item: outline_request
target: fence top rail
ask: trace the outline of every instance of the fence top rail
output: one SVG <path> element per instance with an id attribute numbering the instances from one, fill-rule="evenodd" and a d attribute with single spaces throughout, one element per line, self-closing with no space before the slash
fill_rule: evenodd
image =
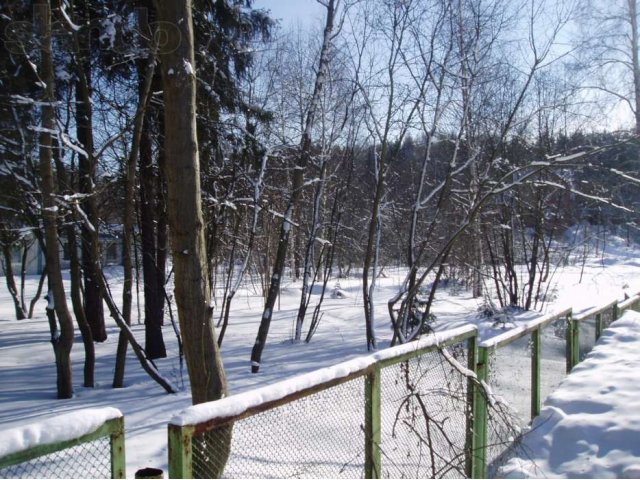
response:
<path id="1" fill-rule="evenodd" d="M 617 299 L 609 302 L 603 305 L 588 308 L 588 309 L 575 314 L 572 318 L 577 321 L 582 321 L 594 316 L 605 312 L 611 308 L 618 303 Z"/>
<path id="2" fill-rule="evenodd" d="M 623 301 L 618 304 L 618 308 L 622 311 L 626 310 L 630 308 L 635 304 L 639 302 L 640 302 L 640 293 L 639 293 Z"/>
<path id="3" fill-rule="evenodd" d="M 468 324 L 460 327 L 426 336 L 417 341 L 385 349 L 370 355 L 360 357 L 285 380 L 253 390 L 234 395 L 215 401 L 191 406 L 172 418 L 168 424 L 181 427 L 205 424 L 217 425 L 242 416 L 247 412 L 256 413 L 284 403 L 291 399 L 299 398 L 339 383 L 360 377 L 368 373 L 377 365 L 394 363 L 393 359 L 402 360 L 475 336 L 477 332 L 475 325 Z"/>
<path id="4" fill-rule="evenodd" d="M 54 444 L 76 439 L 95 432 L 108 421 L 122 417 L 120 410 L 110 407 L 79 410 L 22 426 L 0 431 L 0 459 L 11 455 L 38 447 Z"/>
<path id="5" fill-rule="evenodd" d="M 508 330 L 478 343 L 479 347 L 491 349 L 499 348 L 511 343 L 536 330 L 554 321 L 572 314 L 572 308 L 567 308 L 558 312 L 554 312 L 524 323 L 514 328 Z"/>

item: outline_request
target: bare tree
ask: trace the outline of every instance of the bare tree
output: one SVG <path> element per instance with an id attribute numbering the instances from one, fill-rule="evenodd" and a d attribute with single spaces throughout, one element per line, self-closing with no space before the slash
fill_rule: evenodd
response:
<path id="1" fill-rule="evenodd" d="M 602 100 L 601 104 L 606 109 L 608 114 L 615 110 L 611 107 L 612 103 L 622 104 L 633 116 L 635 133 L 640 135 L 640 75 L 638 13 L 637 0 L 588 0 L 580 10 L 577 16 L 577 22 L 581 33 L 573 38 L 578 76 L 581 72 L 580 86 L 588 91 L 587 96 Z"/>
<path id="2" fill-rule="evenodd" d="M 35 20 L 40 46 L 40 66 L 39 70 L 44 91 L 41 113 L 42 130 L 40 136 L 40 169 L 45 237 L 48 280 L 49 287 L 47 313 L 51 335 L 51 342 L 54 350 L 56 361 L 58 398 L 72 398 L 73 392 L 70 352 L 73 344 L 74 331 L 72 318 L 68 310 L 62 276 L 58 246 L 57 212 L 58 208 L 55 197 L 56 192 L 52 164 L 52 133 L 56 128 L 54 103 L 55 97 L 54 75 L 51 40 L 51 12 L 49 0 L 36 0 L 34 10 Z"/>
<path id="3" fill-rule="evenodd" d="M 334 35 L 334 21 L 340 5 L 340 0 L 330 0 L 321 2 L 326 8 L 326 20 L 323 39 L 314 89 L 306 116 L 305 125 L 300 144 L 300 149 L 292 175 L 292 186 L 283 220 L 281 226 L 277 251 L 269 288 L 257 336 L 251 353 L 251 373 L 258 373 L 263 350 L 266 342 L 275 304 L 279 293 L 281 280 L 283 275 L 294 214 L 304 187 L 305 172 L 308 166 L 312 141 L 311 136 L 325 83 L 330 60 L 330 51 Z"/>
<path id="4" fill-rule="evenodd" d="M 423 99 L 421 88 L 418 93 L 406 84 L 408 73 L 403 64 L 403 54 L 413 14 L 418 3 L 413 1 L 392 1 L 373 7 L 367 2 L 356 14 L 355 24 L 360 26 L 359 31 L 354 32 L 352 40 L 357 83 L 361 99 L 366 109 L 365 124 L 372 142 L 373 197 L 371 201 L 363 263 L 362 284 L 367 349 L 376 349 L 374 299 L 380 256 L 380 245 L 388 174 Z M 427 80 L 426 76 L 419 83 L 423 88 Z"/>
<path id="5" fill-rule="evenodd" d="M 457 130 L 443 177 L 435 180 L 433 186 L 418 198 L 414 213 L 429 207 L 430 218 L 419 245 L 415 246 L 413 264 L 401 288 L 388 304 L 397 341 L 407 341 L 419 334 L 428 318 L 436 290 L 458 241 L 473 228 L 488 200 L 518 184 L 534 178 L 536 169 L 527 169 L 521 165 L 508 166 L 506 171 L 500 168 L 509 138 L 526 124 L 532 113 L 525 108 L 534 78 L 554 59 L 553 46 L 560 30 L 566 24 L 567 14 L 563 11 L 543 40 L 538 38 L 536 24 L 540 20 L 541 10 L 539 3 L 534 1 L 528 2 L 529 15 L 526 20 L 529 35 L 521 41 L 524 67 L 516 70 L 501 59 L 503 44 L 500 37 L 511 18 L 504 2 L 499 1 L 486 3 L 483 8 L 473 9 L 462 0 L 449 9 L 451 32 L 455 47 L 454 75 L 448 84 L 457 91 L 451 98 L 458 98 Z M 434 279 L 419 309 L 415 302 L 426 279 L 431 274 Z M 441 220 L 445 214 L 454 220 L 443 228 Z M 471 240 L 477 248 L 481 248 L 480 239 L 471 234 Z M 526 173 L 513 173 L 524 168 Z M 407 327 L 412 316 L 412 329 Z"/>

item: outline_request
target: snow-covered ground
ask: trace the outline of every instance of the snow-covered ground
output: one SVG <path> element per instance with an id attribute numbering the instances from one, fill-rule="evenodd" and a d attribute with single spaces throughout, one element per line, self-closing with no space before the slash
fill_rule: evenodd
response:
<path id="1" fill-rule="evenodd" d="M 548 397 L 540 416 L 535 419 L 529 432 L 525 435 L 517 455 L 501 468 L 500 475 L 512 478 L 639 478 L 640 473 L 640 385 L 637 380 L 640 364 L 640 313 L 629 311 L 606 331 L 587 358 L 576 367 L 555 392 Z"/>
<path id="2" fill-rule="evenodd" d="M 96 346 L 96 388 L 82 388 L 83 349 L 79 333 L 72 354 L 75 394 L 71 400 L 56 400 L 54 356 L 48 340 L 48 327 L 44 314 L 44 301 L 39 302 L 34 319 L 16 322 L 11 301 L 5 287 L 0 289 L 0 431 L 79 409 L 109 406 L 120 409 L 125 415 L 128 476 L 143 467 L 158 467 L 167 471 L 167 425 L 172 416 L 190 405 L 186 372 L 181 372 L 175 337 L 169 322 L 164 328 L 169 357 L 157 362 L 159 370 L 183 391 L 169 396 L 144 373 L 132 354 L 128 358 L 125 388 L 117 390 L 111 388 L 118 329 L 113 321 L 108 321 L 108 341 Z M 249 358 L 261 314 L 262 298 L 252 282 L 235 297 L 229 328 L 222 348 L 223 358 L 232 394 L 245 391 L 366 354 L 365 337 L 360 279 L 340 279 L 340 288 L 346 295 L 342 298 L 325 298 L 321 323 L 311 343 L 292 343 L 292 339 L 301 286 L 291 281 L 285 282 L 273 321 L 259 374 L 251 374 Z M 545 305 L 543 313 L 549 313 L 571 305 L 576 312 L 640 291 L 640 252 L 621 241 L 609 239 L 606 253 L 592 257 L 583 265 L 574 261 L 554 274 L 553 285 L 549 291 L 556 300 Z M 495 320 L 477 315 L 483 299 L 472 299 L 470 292 L 444 289 L 438 293 L 434 308 L 439 330 L 471 322 L 477 324 L 483 339 L 499 334 L 513 324 L 496 324 Z M 385 268 L 386 277 L 379 279 L 377 294 L 377 318 L 376 329 L 380 349 L 388 346 L 392 334 L 386 314 L 386 302 L 395 293 L 403 278 L 401 269 Z M 122 295 L 121 270 L 114 269 L 109 272 L 111 287 L 116 298 Z M 144 339 L 143 325 L 135 324 L 133 328 L 140 342 Z M 27 287 L 33 292 L 38 279 L 29 277 Z M 539 314 L 529 313 L 513 321 L 529 320 Z M 0 443 L 6 440 L 0 434 Z"/>

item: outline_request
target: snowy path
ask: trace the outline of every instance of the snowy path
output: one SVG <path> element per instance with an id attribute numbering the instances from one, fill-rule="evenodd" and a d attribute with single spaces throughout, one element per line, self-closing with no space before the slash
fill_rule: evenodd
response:
<path id="1" fill-rule="evenodd" d="M 500 476 L 512 478 L 640 478 L 640 383 L 637 378 L 640 367 L 640 313 L 629 311 L 605 332 L 595 347 L 585 360 L 578 365 L 553 394 L 548 397 L 540 416 L 533 421 L 532 429 L 524 438 L 522 450 L 502 468 Z"/>

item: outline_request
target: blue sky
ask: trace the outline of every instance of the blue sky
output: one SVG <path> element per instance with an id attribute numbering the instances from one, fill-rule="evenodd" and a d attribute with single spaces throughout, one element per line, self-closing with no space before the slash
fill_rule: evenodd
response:
<path id="1" fill-rule="evenodd" d="M 273 18 L 282 20 L 284 26 L 295 24 L 297 20 L 302 23 L 313 22 L 317 21 L 322 18 L 322 7 L 314 0 L 255 0 L 254 7 L 270 10 Z"/>

